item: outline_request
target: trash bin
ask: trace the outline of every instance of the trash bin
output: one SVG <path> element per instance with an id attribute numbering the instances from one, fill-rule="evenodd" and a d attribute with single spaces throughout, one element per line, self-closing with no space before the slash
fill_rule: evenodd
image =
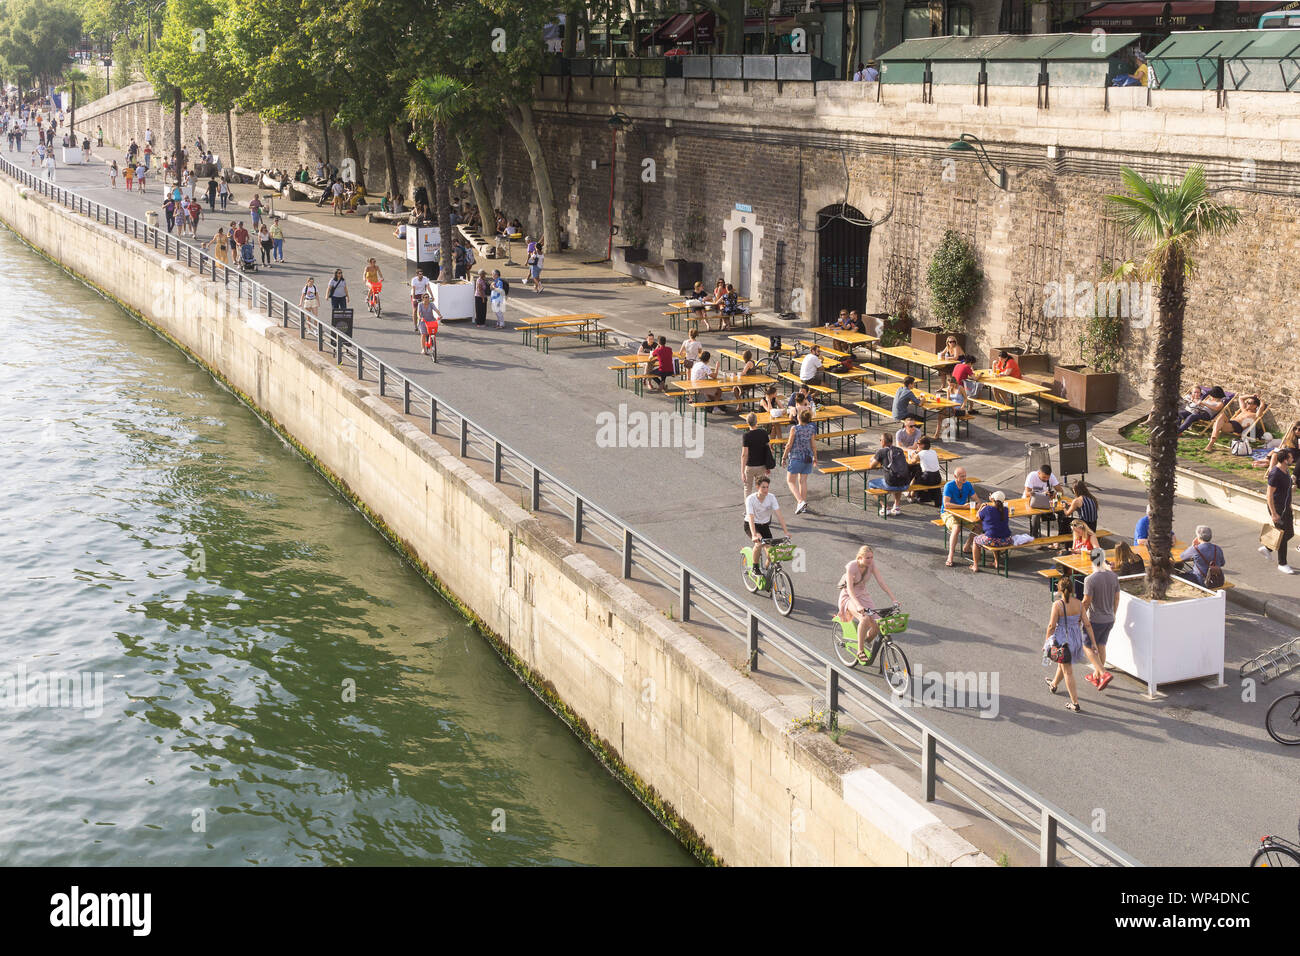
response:
<path id="1" fill-rule="evenodd" d="M 1030 442 L 1025 444 L 1026 451 L 1025 466 L 1025 473 L 1029 474 L 1037 471 L 1044 465 L 1050 465 L 1050 446 L 1046 444 L 1037 442 Z"/>
<path id="2" fill-rule="evenodd" d="M 158 224 L 158 212 L 155 210 L 148 210 L 145 214 L 145 219 L 147 227 L 156 231 Z"/>

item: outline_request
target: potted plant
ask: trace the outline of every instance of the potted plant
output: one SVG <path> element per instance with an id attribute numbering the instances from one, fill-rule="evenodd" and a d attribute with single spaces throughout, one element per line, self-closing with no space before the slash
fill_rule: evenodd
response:
<path id="1" fill-rule="evenodd" d="M 915 348 L 930 352 L 939 352 L 948 336 L 956 337 L 960 348 L 966 349 L 964 329 L 967 314 L 978 299 L 983 277 L 970 244 L 956 230 L 948 230 L 944 234 L 927 268 L 926 279 L 930 294 L 932 310 L 939 325 L 926 328 L 912 328 L 911 343 Z"/>
<path id="2" fill-rule="evenodd" d="M 1128 262 L 1116 270 L 1108 270 L 1107 278 L 1098 283 L 1091 316 L 1087 318 L 1079 340 L 1080 364 L 1058 364 L 1053 375 L 1056 392 L 1066 399 L 1069 407 L 1084 414 L 1117 412 L 1119 393 L 1119 377 L 1117 369 L 1122 357 L 1123 312 L 1127 311 L 1124 297 L 1110 294 L 1110 287 L 1128 277 L 1133 271 L 1133 263 Z"/>
<path id="3" fill-rule="evenodd" d="M 1178 447 L 1176 422 L 1181 386 L 1184 323 L 1188 282 L 1195 272 L 1193 254 L 1202 240 L 1226 233 L 1239 222 L 1240 212 L 1210 195 L 1203 167 L 1194 164 L 1180 181 L 1148 181 L 1127 166 L 1120 170 L 1125 192 L 1108 196 L 1108 215 L 1134 240 L 1147 249 L 1139 272 L 1156 283 L 1159 304 L 1153 398 L 1150 480 L 1148 484 L 1149 519 L 1147 576 L 1124 585 L 1108 648 L 1108 660 L 1146 681 L 1150 692 L 1162 681 L 1182 680 L 1217 674 L 1222 685 L 1225 631 L 1225 594 L 1174 579 L 1174 502 Z"/>

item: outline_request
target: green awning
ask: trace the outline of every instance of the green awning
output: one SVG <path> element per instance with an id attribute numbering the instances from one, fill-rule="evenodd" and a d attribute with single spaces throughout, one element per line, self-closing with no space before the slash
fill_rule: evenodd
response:
<path id="1" fill-rule="evenodd" d="M 1223 64 L 1223 87 L 1230 90 L 1283 91 L 1300 88 L 1300 31 L 1284 30 L 1244 30 L 1240 31 L 1197 31 L 1172 34 L 1150 53 L 1148 60 L 1156 86 L 1166 89 L 1197 90 L 1217 89 L 1219 84 L 1219 64 Z"/>
<path id="2" fill-rule="evenodd" d="M 889 84 L 914 84 L 922 82 L 925 62 L 931 63 L 933 82 L 937 85 L 967 85 L 977 82 L 981 61 L 986 66 L 988 83 L 992 86 L 1035 86 L 1038 82 L 1040 62 L 1047 61 L 1051 85 L 1092 87 L 1105 85 L 1113 75 L 1122 72 L 1140 35 L 1136 33 L 1120 34 L 1055 34 L 920 38 L 906 41 L 881 55 L 882 82 Z"/>

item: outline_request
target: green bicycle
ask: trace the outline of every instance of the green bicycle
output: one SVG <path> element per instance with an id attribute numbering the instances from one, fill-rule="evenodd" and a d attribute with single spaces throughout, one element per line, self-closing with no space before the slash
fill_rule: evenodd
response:
<path id="1" fill-rule="evenodd" d="M 794 589 L 789 574 L 781 567 L 781 562 L 793 560 L 795 549 L 789 537 L 767 541 L 762 553 L 763 563 L 757 574 L 753 569 L 753 545 L 742 548 L 742 581 L 748 592 L 769 591 L 778 612 L 783 616 L 788 616 L 792 610 L 794 598 Z"/>
<path id="2" fill-rule="evenodd" d="M 859 658 L 858 624 L 852 620 L 843 621 L 837 614 L 831 618 L 832 641 L 837 656 L 842 663 L 850 667 L 863 663 L 869 665 L 874 662 L 894 694 L 901 695 L 910 687 L 910 666 L 905 654 L 899 646 L 893 642 L 891 635 L 906 631 L 909 621 L 909 615 L 900 611 L 899 604 L 887 608 L 870 612 L 878 622 L 878 633 L 865 656 L 865 661 Z"/>

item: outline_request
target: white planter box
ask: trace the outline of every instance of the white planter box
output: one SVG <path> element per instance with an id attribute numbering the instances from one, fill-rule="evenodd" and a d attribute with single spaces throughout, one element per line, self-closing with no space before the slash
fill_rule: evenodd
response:
<path id="1" fill-rule="evenodd" d="M 1159 684 L 1213 676 L 1223 685 L 1225 645 L 1226 603 L 1224 593 L 1191 585 L 1204 596 L 1188 599 L 1152 602 L 1121 591 L 1115 624 L 1110 634 L 1107 647 L 1107 663 L 1146 682 L 1149 696 L 1154 697 Z M 1142 574 L 1120 579 L 1124 581 L 1142 579 Z"/>
<path id="2" fill-rule="evenodd" d="M 474 315 L 474 288 L 471 282 L 460 281 L 447 284 L 432 283 L 431 287 L 433 300 L 444 319 L 472 319 Z"/>
<path id="3" fill-rule="evenodd" d="M 80 148 L 61 148 L 63 165 L 78 165 L 82 164 L 82 152 Z"/>

